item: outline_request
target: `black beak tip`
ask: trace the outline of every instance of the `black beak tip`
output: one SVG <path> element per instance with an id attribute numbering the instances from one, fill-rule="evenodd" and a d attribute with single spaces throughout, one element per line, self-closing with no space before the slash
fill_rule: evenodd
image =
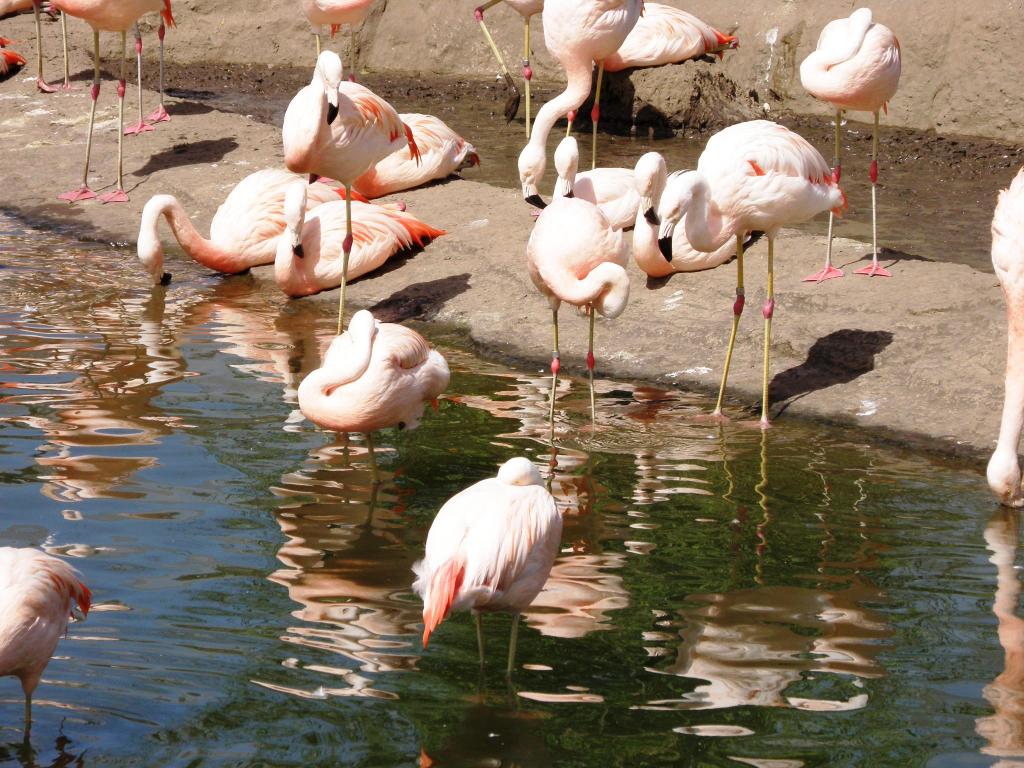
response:
<path id="1" fill-rule="evenodd" d="M 161 276 L 159 283 L 162 286 L 167 286 L 171 282 L 172 276 L 170 272 L 164 272 Z"/>
<path id="2" fill-rule="evenodd" d="M 535 206 L 539 209 L 543 210 L 547 205 L 540 196 L 539 194 L 534 194 L 525 198 L 525 201 L 531 205 Z"/>
<path id="3" fill-rule="evenodd" d="M 667 261 L 671 262 L 673 257 L 672 250 L 672 236 L 664 237 L 658 239 L 659 250 Z"/>
<path id="4" fill-rule="evenodd" d="M 339 112 L 338 106 L 328 104 L 328 108 L 326 118 L 327 125 L 331 125 L 333 123 Z"/>
<path id="5" fill-rule="evenodd" d="M 310 173 L 308 177 L 308 184 L 314 184 L 319 180 L 320 176 L 314 173 Z"/>
<path id="6" fill-rule="evenodd" d="M 304 250 L 302 244 L 298 242 L 298 244 L 293 245 L 292 249 L 295 256 L 299 258 L 304 258 Z"/>
<path id="7" fill-rule="evenodd" d="M 568 199 L 574 198 L 574 192 L 570 189 L 564 196 L 566 198 L 570 198 Z"/>
<path id="8" fill-rule="evenodd" d="M 660 225 L 660 219 L 657 214 L 653 208 L 649 208 L 644 212 L 644 216 L 647 222 L 653 225 Z"/>

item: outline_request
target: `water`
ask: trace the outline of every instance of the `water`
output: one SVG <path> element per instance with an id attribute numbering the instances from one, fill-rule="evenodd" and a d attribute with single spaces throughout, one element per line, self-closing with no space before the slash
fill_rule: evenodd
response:
<path id="1" fill-rule="evenodd" d="M 72 558 L 94 593 L 96 605 L 86 622 L 73 624 L 38 688 L 31 745 L 21 743 L 21 691 L 13 677 L 0 680 L 0 763 L 53 766 L 422 765 L 676 765 L 729 766 L 994 765 L 999 755 L 1024 756 L 1021 669 L 1017 516 L 997 512 L 978 473 L 879 445 L 867 435 L 781 421 L 769 432 L 701 420 L 711 404 L 697 396 L 600 379 L 598 425 L 591 433 L 584 381 L 561 381 L 555 454 L 546 441 L 547 378 L 538 370 L 512 370 L 474 359 L 444 330 L 426 328 L 454 370 L 448 395 L 415 433 L 381 432 L 375 437 L 383 483 L 373 489 L 364 438 L 326 436 L 296 414 L 295 390 L 334 328 L 329 309 L 286 300 L 246 277 L 220 278 L 179 260 L 171 287 L 151 289 L 127 249 L 77 244 L 0 219 L 0 347 L 3 370 L 0 417 L 0 545 L 37 546 Z M 455 615 L 421 649 L 420 605 L 409 586 L 431 519 L 445 499 L 522 453 L 549 475 L 565 519 L 562 549 L 547 588 L 525 617 L 512 687 L 503 678 L 510 619 L 487 616 L 488 667 L 479 676 L 470 617 Z"/>

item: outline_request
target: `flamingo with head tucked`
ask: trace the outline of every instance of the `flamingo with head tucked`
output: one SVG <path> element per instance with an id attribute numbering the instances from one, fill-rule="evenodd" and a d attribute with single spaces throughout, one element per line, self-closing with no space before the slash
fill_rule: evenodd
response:
<path id="1" fill-rule="evenodd" d="M 1024 492 L 1021 485 L 1021 471 L 1018 454 L 1024 421 L 1024 169 L 1020 170 L 1009 188 L 1000 192 L 992 223 L 992 260 L 995 272 L 1002 286 L 1007 307 L 1008 337 L 1004 403 L 997 446 L 987 466 L 987 477 L 989 485 L 1002 504 L 1017 507 L 1024 506 Z"/>
<path id="2" fill-rule="evenodd" d="M 579 157 L 576 137 L 566 136 L 555 150 L 554 161 L 558 177 L 552 198 L 575 197 L 595 204 L 605 215 L 614 229 L 626 229 L 632 226 L 640 203 L 640 196 L 637 190 L 635 171 L 631 169 L 604 167 L 577 174 Z"/>
<path id="3" fill-rule="evenodd" d="M 616 72 L 633 67 L 652 67 L 681 62 L 709 55 L 716 55 L 722 59 L 724 51 L 738 47 L 737 37 L 724 34 L 686 11 L 659 3 L 645 2 L 643 13 L 618 50 L 605 60 L 605 71 Z"/>
<path id="4" fill-rule="evenodd" d="M 472 610 L 475 619 L 481 667 L 484 662 L 484 648 L 480 613 L 485 612 L 511 612 L 513 617 L 506 674 L 510 676 L 514 668 L 519 615 L 537 596 L 547 580 L 559 549 L 562 527 L 562 519 L 552 495 L 544 486 L 537 468 L 525 457 L 509 459 L 500 467 L 496 477 L 483 480 L 458 493 L 444 504 L 433 521 L 427 537 L 424 558 L 412 567 L 417 577 L 412 588 L 423 598 L 424 648 L 435 630 L 451 611 Z"/>
<path id="5" fill-rule="evenodd" d="M 872 140 L 872 159 L 869 172 L 872 196 L 872 265 L 857 270 L 857 274 L 886 277 L 892 275 L 878 264 L 876 199 L 879 111 L 885 109 L 897 90 L 901 71 L 901 51 L 899 41 L 888 27 L 874 22 L 870 8 L 858 8 L 847 18 L 834 20 L 825 26 L 820 35 L 816 49 L 800 65 L 801 84 L 815 97 L 836 106 L 835 129 L 834 178 L 837 183 L 841 176 L 840 145 L 840 128 L 844 110 L 872 112 L 874 117 Z M 830 216 L 826 263 L 822 270 L 803 279 L 816 282 L 843 276 L 842 271 L 832 266 L 831 257 L 833 220 Z"/>
<path id="6" fill-rule="evenodd" d="M 525 124 L 527 140 L 530 136 L 530 121 L 532 68 L 530 66 L 531 51 L 530 36 L 530 22 L 532 17 L 543 10 L 545 0 L 488 0 L 474 10 L 474 15 L 497 62 L 507 85 L 511 92 L 506 102 L 504 113 L 507 120 L 511 121 L 517 114 L 520 102 L 520 93 L 484 21 L 484 11 L 502 1 L 522 16 L 524 25 L 524 46 L 522 63 L 526 98 L 526 119 Z"/>
<path id="7" fill-rule="evenodd" d="M 696 172 L 681 176 L 678 195 L 665 202 L 659 233 L 659 240 L 666 258 L 670 257 L 675 226 L 680 220 L 684 222 L 686 237 L 693 248 L 710 253 L 717 251 L 733 238 L 736 242 L 737 283 L 732 328 L 714 415 L 720 416 L 740 316 L 745 303 L 743 242 L 746 232 L 763 231 L 768 239 L 767 299 L 762 311 L 765 322 L 761 425 L 768 427 L 768 384 L 771 323 L 774 310 L 774 240 L 781 227 L 800 223 L 827 209 L 839 213 L 846 203 L 845 196 L 834 180 L 825 160 L 812 145 L 793 131 L 770 121 L 756 120 L 733 125 L 713 135 L 699 159 Z"/>
<path id="8" fill-rule="evenodd" d="M 19 678 L 25 697 L 25 731 L 30 730 L 32 696 L 61 636 L 66 633 L 74 602 L 84 615 L 88 615 L 91 603 L 91 592 L 80 580 L 80 574 L 66 562 L 36 549 L 0 547 L 0 676 L 15 676 Z"/>

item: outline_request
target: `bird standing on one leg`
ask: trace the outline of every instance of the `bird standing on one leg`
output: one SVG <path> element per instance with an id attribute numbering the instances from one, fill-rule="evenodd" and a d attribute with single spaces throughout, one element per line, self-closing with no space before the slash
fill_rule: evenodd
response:
<path id="1" fill-rule="evenodd" d="M 424 648 L 437 627 L 452 611 L 470 610 L 474 613 L 481 667 L 485 663 L 481 619 L 481 612 L 510 612 L 513 617 L 506 674 L 510 676 L 514 668 L 519 615 L 537 596 L 546 582 L 559 549 L 563 522 L 553 496 L 548 492 L 536 467 L 525 457 L 509 459 L 501 466 L 496 477 L 483 480 L 458 493 L 444 504 L 433 521 L 427 537 L 424 558 L 412 567 L 417 577 L 412 588 L 423 598 Z"/>
<path id="2" fill-rule="evenodd" d="M 497 62 L 507 85 L 511 91 L 505 105 L 504 114 L 507 120 L 511 121 L 517 114 L 520 102 L 520 93 L 484 21 L 484 12 L 502 1 L 522 16 L 524 24 L 524 50 L 522 63 L 526 101 L 526 117 L 525 124 L 527 140 L 530 138 L 531 128 L 530 120 L 531 114 L 531 84 L 533 72 L 530 63 L 531 54 L 530 33 L 530 22 L 532 17 L 543 10 L 545 0 L 490 0 L 475 8 L 474 15 Z"/>
<path id="3" fill-rule="evenodd" d="M 857 274 L 886 277 L 892 275 L 878 264 L 876 187 L 878 174 L 877 160 L 879 111 L 886 108 L 898 87 L 901 70 L 901 51 L 899 41 L 888 27 L 873 22 L 871 9 L 859 8 L 847 18 L 832 21 L 822 30 L 816 49 L 800 65 L 801 84 L 816 98 L 829 102 L 836 107 L 835 126 L 835 144 L 833 178 L 838 183 L 841 177 L 840 130 L 844 110 L 872 112 L 874 118 L 872 138 L 872 157 L 869 173 L 872 197 L 872 265 L 857 270 Z M 809 282 L 817 282 L 843 276 L 842 271 L 831 265 L 833 219 L 830 215 L 826 261 L 822 270 L 803 279 Z"/>

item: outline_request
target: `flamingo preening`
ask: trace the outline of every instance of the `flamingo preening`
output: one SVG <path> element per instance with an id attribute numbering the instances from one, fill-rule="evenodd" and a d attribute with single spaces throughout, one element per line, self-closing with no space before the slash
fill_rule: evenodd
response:
<path id="1" fill-rule="evenodd" d="M 544 486 L 537 468 L 525 457 L 517 457 L 507 461 L 500 467 L 496 477 L 483 480 L 459 492 L 443 505 L 431 525 L 426 541 L 424 558 L 412 567 L 417 577 L 412 588 L 423 598 L 424 648 L 437 627 L 452 611 L 471 610 L 475 619 L 481 667 L 485 663 L 481 612 L 510 612 L 513 617 L 506 674 L 510 676 L 514 668 L 519 614 L 531 603 L 544 586 L 558 553 L 562 528 L 562 519 L 552 495 Z"/>
<path id="2" fill-rule="evenodd" d="M 505 105 L 504 114 L 507 120 L 511 121 L 517 114 L 520 102 L 520 93 L 489 30 L 484 21 L 484 12 L 495 5 L 503 2 L 521 15 L 524 25 L 524 46 L 522 63 L 526 101 L 526 114 L 525 127 L 528 140 L 530 136 L 531 92 L 531 84 L 533 72 L 530 63 L 531 54 L 530 31 L 530 22 L 532 17 L 543 10 L 545 0 L 489 0 L 474 9 L 474 15 L 497 62 L 507 85 L 511 91 Z"/>
<path id="3" fill-rule="evenodd" d="M 841 177 L 840 130 L 844 110 L 873 112 L 872 159 L 869 171 L 872 197 L 872 265 L 856 270 L 857 275 L 888 277 L 892 274 L 878 264 L 876 199 L 879 111 L 886 108 L 898 87 L 901 70 L 901 51 L 899 41 L 888 27 L 873 21 L 871 9 L 859 8 L 847 18 L 830 21 L 822 30 L 815 50 L 801 63 L 800 76 L 804 88 L 817 98 L 831 103 L 836 107 L 835 126 L 834 180 L 838 183 Z M 826 261 L 822 270 L 803 279 L 815 282 L 841 277 L 844 273 L 831 265 L 833 219 L 830 215 Z"/>

